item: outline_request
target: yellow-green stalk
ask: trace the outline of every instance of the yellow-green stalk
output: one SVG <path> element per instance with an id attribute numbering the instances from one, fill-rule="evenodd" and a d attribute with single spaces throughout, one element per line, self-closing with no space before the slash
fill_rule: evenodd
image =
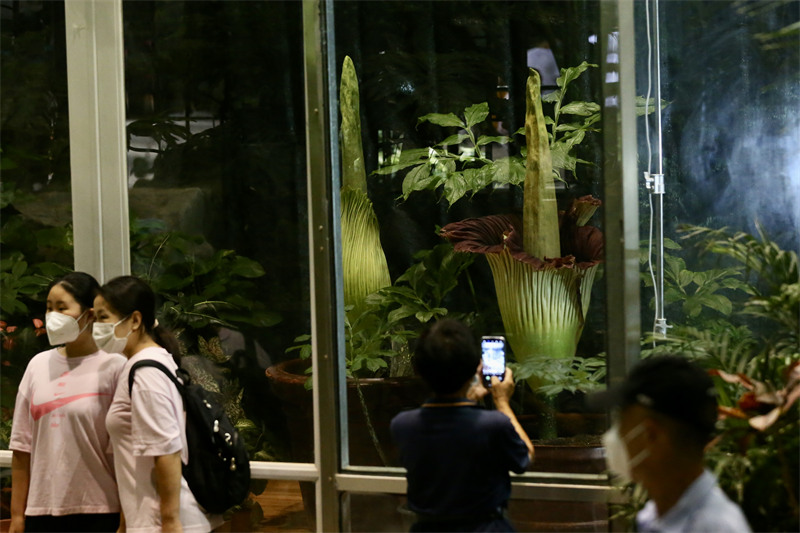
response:
<path id="1" fill-rule="evenodd" d="M 342 170 L 341 211 L 344 298 L 345 304 L 354 308 L 353 315 L 358 317 L 366 295 L 391 284 L 387 262 L 381 246 L 378 221 L 367 193 L 366 174 L 361 139 L 358 80 L 351 57 L 344 57 L 340 87 L 340 102 L 341 122 L 340 139 Z"/>

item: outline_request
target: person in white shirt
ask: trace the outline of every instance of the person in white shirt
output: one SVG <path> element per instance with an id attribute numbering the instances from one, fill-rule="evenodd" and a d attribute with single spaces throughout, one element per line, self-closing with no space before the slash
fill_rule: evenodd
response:
<path id="1" fill-rule="evenodd" d="M 625 481 L 635 480 L 646 489 L 650 499 L 636 517 L 638 532 L 681 533 L 723 532 L 748 533 L 750 528 L 741 510 L 721 489 L 712 473 L 704 468 L 704 448 L 713 436 L 717 414 L 717 403 L 713 381 L 706 372 L 683 356 L 654 356 L 637 363 L 623 384 L 590 397 L 590 403 L 617 408 L 615 424 L 603 437 L 609 470 L 618 474 Z"/>
<path id="2" fill-rule="evenodd" d="M 50 344 L 58 347 L 39 353 L 31 359 L 18 388 L 9 447 L 12 452 L 12 473 L 11 532 L 59 531 L 106 532 L 117 531 L 120 507 L 109 438 L 105 425 L 105 418 L 115 392 L 119 375 L 125 362 L 122 356 L 99 351 L 92 337 L 93 301 L 100 284 L 91 276 L 82 272 L 72 272 L 54 282 L 49 289 L 46 304 L 45 326 Z"/>
<path id="3" fill-rule="evenodd" d="M 188 460 L 183 403 L 180 394 L 173 382 L 157 368 L 143 367 L 135 371 L 133 388 L 129 391 L 128 378 L 132 364 L 144 359 L 157 360 L 174 372 L 179 366 L 180 348 L 174 336 L 157 322 L 155 316 L 156 303 L 153 291 L 145 282 L 133 276 L 120 276 L 102 286 L 94 302 L 96 319 L 93 335 L 98 345 L 111 352 L 120 352 L 128 359 L 120 375 L 116 393 L 106 419 L 113 449 L 122 511 L 121 531 L 131 533 L 178 532 L 207 533 L 222 523 L 221 515 L 209 515 L 198 504 L 182 475 L 182 463 Z"/>

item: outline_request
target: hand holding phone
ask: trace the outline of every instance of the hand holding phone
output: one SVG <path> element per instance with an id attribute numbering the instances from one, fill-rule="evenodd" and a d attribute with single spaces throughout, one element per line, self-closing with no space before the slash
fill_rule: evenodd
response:
<path id="1" fill-rule="evenodd" d="M 485 387 L 491 387 L 491 376 L 497 376 L 500 381 L 504 380 L 506 362 L 505 353 L 505 338 L 502 336 L 483 336 L 481 342 L 483 369 L 482 371 Z"/>

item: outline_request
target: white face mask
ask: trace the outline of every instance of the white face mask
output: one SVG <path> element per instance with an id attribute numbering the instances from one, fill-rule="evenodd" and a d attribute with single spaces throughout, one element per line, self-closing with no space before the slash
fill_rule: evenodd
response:
<path id="1" fill-rule="evenodd" d="M 124 337 L 120 338 L 116 337 L 115 332 L 115 327 L 130 317 L 126 317 L 113 324 L 94 322 L 92 335 L 98 348 L 108 353 L 122 353 L 127 343 L 128 338 L 133 330 L 130 330 Z"/>
<path id="2" fill-rule="evenodd" d="M 619 428 L 615 423 L 602 437 L 603 444 L 606 450 L 606 461 L 609 470 L 617 474 L 626 483 L 632 481 L 632 469 L 641 463 L 650 454 L 649 450 L 645 449 L 640 452 L 633 458 L 629 458 L 626 443 L 633 439 L 644 431 L 644 427 L 641 423 L 629 431 L 623 438 L 619 433 Z"/>
<path id="3" fill-rule="evenodd" d="M 54 346 L 62 345 L 76 340 L 79 336 L 88 326 L 89 322 L 81 329 L 77 321 L 89 310 L 87 309 L 77 318 L 58 312 L 47 312 L 45 315 L 45 325 L 48 337 L 49 343 Z"/>

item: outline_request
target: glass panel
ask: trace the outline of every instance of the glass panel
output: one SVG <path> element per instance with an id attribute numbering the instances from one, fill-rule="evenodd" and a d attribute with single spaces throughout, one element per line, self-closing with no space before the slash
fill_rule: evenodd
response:
<path id="1" fill-rule="evenodd" d="M 184 364 L 213 388 L 218 386 L 231 415 L 249 444 L 252 460 L 313 460 L 313 455 L 304 455 L 304 445 L 291 443 L 281 404 L 264 372 L 288 357 L 284 354 L 297 336 L 309 330 L 308 242 L 304 136 L 301 6 L 299 2 L 129 2 L 123 3 L 126 58 L 126 83 L 129 151 L 132 271 L 149 279 L 163 302 L 159 318 L 178 334 L 185 350 Z M 300 380 L 298 396 L 311 402 Z"/>
<path id="2" fill-rule="evenodd" d="M 335 2 L 337 80 L 344 80 L 337 98 L 352 105 L 341 109 L 343 284 L 348 315 L 345 362 L 353 391 L 348 397 L 350 465 L 399 465 L 387 426 L 398 410 L 416 407 L 430 394 L 410 368 L 410 350 L 421 331 L 443 315 L 466 321 L 477 335 L 506 335 L 518 384 L 512 404 L 536 440 L 566 438 L 564 418 L 583 416 L 582 394 L 603 386 L 605 329 L 604 284 L 590 282 L 601 274 L 602 238 L 599 213 L 587 227 L 571 218 L 584 208 L 587 220 L 595 210 L 594 202 L 571 203 L 588 194 L 599 198 L 603 182 L 601 136 L 597 133 L 601 90 L 599 69 L 594 66 L 573 70 L 564 92 L 556 82 L 560 69 L 600 63 L 599 2 Z M 534 202 L 535 192 L 524 193 L 526 86 L 530 66 L 541 71 L 544 114 L 559 122 L 551 149 L 557 177 L 547 191 L 556 194 L 558 209 L 569 213 L 559 218 L 554 207 L 547 218 L 548 252 L 520 240 L 524 199 Z M 482 219 L 473 237 L 494 248 L 491 253 L 457 237 L 464 219 L 511 214 L 508 218 Z M 563 296 L 555 297 L 522 288 L 529 280 L 551 275 L 565 286 Z M 542 257 L 576 256 L 576 267 L 542 272 L 531 266 Z M 577 430 L 586 445 L 596 446 L 605 422 L 602 413 L 599 424 Z M 523 261 L 501 254 L 505 233 L 513 230 Z M 525 318 L 527 304 L 544 311 Z M 356 75 L 344 73 L 351 58 Z M 450 242 L 442 236 L 441 226 L 451 233 Z M 548 168 L 540 173 L 549 179 L 554 173 Z M 565 240 L 559 243 L 559 220 Z M 563 103 L 557 118 L 555 101 Z M 357 85 L 361 99 L 352 98 Z"/>
<path id="3" fill-rule="evenodd" d="M 606 503 L 532 500 L 510 499 L 506 516 L 516 531 L 545 531 L 549 532 L 572 531 L 609 531 L 609 507 Z M 350 517 L 352 532 L 407 531 L 416 522 L 417 516 L 408 509 L 405 496 L 392 494 L 364 494 L 348 493 L 343 498 Z"/>
<path id="4" fill-rule="evenodd" d="M 0 333 L 2 340 L 0 383 L 0 448 L 7 449 L 15 397 L 20 380 L 31 357 L 49 347 L 43 326 L 45 310 L 46 288 L 52 279 L 72 269 L 74 264 L 73 256 L 66 57 L 63 2 L 1 2 L 0 7 L 3 58 L 0 64 L 0 135 L 2 139 L 2 179 L 0 271 Z"/>
<path id="5" fill-rule="evenodd" d="M 797 404 L 758 430 L 747 423 L 782 405 L 788 391 L 787 373 L 800 359 L 797 346 L 799 313 L 797 255 L 800 226 L 800 151 L 800 94 L 797 79 L 800 56 L 800 5 L 796 2 L 695 2 L 661 2 L 660 16 L 660 54 L 651 71 L 651 97 L 656 91 L 655 65 L 659 65 L 664 109 L 660 133 L 654 115 L 649 123 L 650 135 L 641 127 L 639 152 L 642 171 L 663 169 L 664 299 L 657 302 L 669 327 L 666 340 L 646 335 L 644 353 L 680 352 L 712 370 L 746 375 L 762 393 L 778 391 L 772 402 L 745 403 L 747 390 L 735 375 L 728 384 L 716 377 L 720 404 L 745 418 L 724 417 L 717 425 L 724 430 L 706 454 L 707 462 L 718 473 L 721 486 L 743 509 L 753 530 L 797 530 L 798 426 Z M 645 11 L 645 3 L 637 3 L 637 68 L 640 95 L 648 91 L 647 15 L 655 28 L 655 11 Z M 658 195 L 651 195 L 641 186 L 643 254 L 647 252 L 651 219 L 659 227 Z M 653 324 L 656 305 L 650 272 L 644 271 L 643 324 Z M 653 237 L 654 278 L 658 279 L 659 248 L 657 234 Z M 663 159 L 659 146 L 659 133 L 663 143 Z M 648 203 L 656 204 L 652 216 Z"/>

